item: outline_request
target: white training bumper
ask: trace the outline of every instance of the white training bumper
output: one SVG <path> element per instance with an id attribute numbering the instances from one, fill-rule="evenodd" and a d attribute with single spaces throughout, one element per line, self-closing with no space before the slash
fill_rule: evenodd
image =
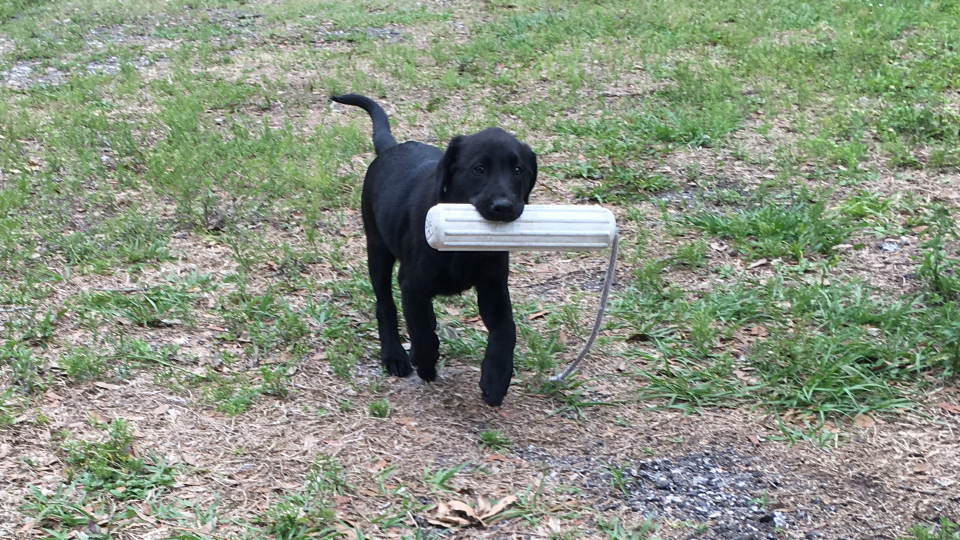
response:
<path id="1" fill-rule="evenodd" d="M 470 204 L 439 204 L 429 210 L 426 218 L 425 229 L 428 245 L 440 251 L 571 251 L 600 250 L 611 247 L 617 232 L 614 214 L 609 210 L 600 206 L 570 205 L 526 205 L 520 218 L 509 223 L 487 221 Z"/>

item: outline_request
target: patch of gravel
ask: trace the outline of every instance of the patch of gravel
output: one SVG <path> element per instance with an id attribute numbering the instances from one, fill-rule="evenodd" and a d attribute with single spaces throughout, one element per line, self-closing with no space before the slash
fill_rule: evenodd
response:
<path id="1" fill-rule="evenodd" d="M 745 456 L 733 449 L 707 450 L 680 456 L 645 459 L 613 466 L 591 456 L 556 457 L 537 447 L 516 450 L 517 456 L 549 466 L 549 480 L 575 485 L 583 491 L 584 496 L 595 497 L 594 508 L 603 512 L 620 508 L 636 513 L 639 520 L 652 515 L 656 523 L 684 523 L 689 526 L 679 537 L 733 540 L 753 540 L 783 538 L 783 531 L 792 531 L 796 534 L 809 521 L 807 513 L 801 510 L 781 511 L 770 508 L 775 504 L 775 492 L 784 480 L 779 473 L 767 471 L 758 457 Z M 614 485 L 612 470 L 619 470 L 620 487 Z M 696 525 L 706 525 L 698 531 Z"/>
<path id="2" fill-rule="evenodd" d="M 0 71 L 0 80 L 6 85 L 13 88 L 24 89 L 36 84 L 53 85 L 59 85 L 66 79 L 67 75 L 63 72 L 53 67 L 41 68 L 39 62 L 31 62 L 21 61 L 7 70 Z"/>
<path id="3" fill-rule="evenodd" d="M 315 33 L 315 41 L 337 41 L 350 40 L 355 33 L 361 33 L 372 39 L 382 39 L 394 42 L 402 41 L 404 37 L 404 33 L 394 28 L 385 27 L 383 28 L 358 28 L 347 31 L 342 30 L 324 31 L 319 31 Z"/>
<path id="4" fill-rule="evenodd" d="M 672 520 L 711 523 L 711 528 L 701 536 L 707 538 L 741 539 L 777 538 L 776 528 L 787 528 L 791 520 L 786 514 L 765 508 L 769 501 L 768 491 L 781 483 L 780 475 L 766 473 L 757 467 L 756 458 L 744 458 L 734 451 L 714 453 L 705 451 L 673 459 L 648 459 L 626 467 L 622 472 L 627 503 L 632 510 L 645 514 L 654 512 L 659 516 Z"/>
<path id="5" fill-rule="evenodd" d="M 117 75 L 121 70 L 121 62 L 119 57 L 112 56 L 99 60 L 95 60 L 86 64 L 80 69 L 65 72 L 53 67 L 43 68 L 39 62 L 33 61 L 22 61 L 7 70 L 0 71 L 0 83 L 14 89 L 25 90 L 34 85 L 58 86 L 73 76 L 96 75 Z M 149 58 L 142 56 L 133 61 L 132 65 L 139 70 L 152 64 Z"/>

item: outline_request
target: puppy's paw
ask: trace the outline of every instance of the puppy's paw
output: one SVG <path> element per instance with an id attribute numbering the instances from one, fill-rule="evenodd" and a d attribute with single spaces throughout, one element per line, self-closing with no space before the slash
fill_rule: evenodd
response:
<path id="1" fill-rule="evenodd" d="M 390 375 L 401 377 L 406 377 L 412 373 L 413 369 L 409 359 L 405 356 L 392 356 L 382 358 L 382 363 L 385 370 Z"/>
<path id="2" fill-rule="evenodd" d="M 417 372 L 418 376 L 425 382 L 432 382 L 436 380 L 437 376 L 437 370 L 435 365 L 428 366 L 417 366 Z"/>
<path id="3" fill-rule="evenodd" d="M 495 382 L 482 378 L 479 385 L 481 389 L 484 402 L 491 406 L 497 407 L 501 405 L 509 387 L 510 380 Z"/>
<path id="4" fill-rule="evenodd" d="M 486 391 L 482 391 L 482 397 L 485 403 L 493 407 L 497 407 L 501 406 L 503 401 L 505 397 L 506 392 L 502 392 L 494 394 L 489 393 Z"/>

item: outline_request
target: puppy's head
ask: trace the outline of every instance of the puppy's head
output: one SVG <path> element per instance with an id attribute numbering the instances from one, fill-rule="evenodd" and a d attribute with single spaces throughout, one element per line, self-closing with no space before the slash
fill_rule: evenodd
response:
<path id="1" fill-rule="evenodd" d="M 521 215 L 536 181 L 537 173 L 536 154 L 525 144 L 521 143 L 501 128 L 489 128 L 474 135 L 456 137 L 452 139 L 438 166 L 438 172 L 441 179 L 439 201 L 445 203 L 468 203 L 473 205 L 483 218 L 490 221 L 510 222 L 515 220 Z"/>

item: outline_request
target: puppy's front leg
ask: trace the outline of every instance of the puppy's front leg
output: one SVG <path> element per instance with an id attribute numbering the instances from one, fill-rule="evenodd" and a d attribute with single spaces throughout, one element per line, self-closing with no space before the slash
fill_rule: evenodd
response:
<path id="1" fill-rule="evenodd" d="M 489 332 L 488 342 L 482 366 L 480 385 L 483 399 L 488 405 L 495 406 L 501 405 L 509 386 L 513 374 L 514 360 L 514 350 L 516 342 L 516 327 L 513 319 L 511 302 L 504 272 L 503 279 L 487 281 L 477 284 L 478 305 L 481 317 Z"/>
<path id="2" fill-rule="evenodd" d="M 431 296 L 401 283 L 401 297 L 404 315 L 410 337 L 411 347 L 410 352 L 411 362 L 416 368 L 418 374 L 422 380 L 429 382 L 436 380 L 437 370 L 436 366 L 439 358 L 439 340 L 436 334 L 436 318 L 433 308 Z"/>

